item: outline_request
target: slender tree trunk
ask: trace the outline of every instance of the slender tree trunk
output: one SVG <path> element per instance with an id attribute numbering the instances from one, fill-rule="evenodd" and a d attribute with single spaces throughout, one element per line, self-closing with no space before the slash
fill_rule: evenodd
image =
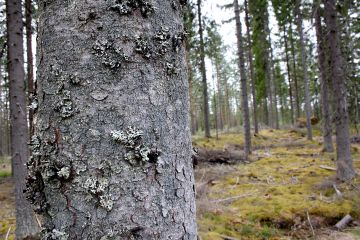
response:
<path id="1" fill-rule="evenodd" d="M 199 33 L 200 41 L 200 49 L 201 67 L 200 65 L 202 78 L 203 92 L 203 101 L 204 121 L 205 133 L 205 137 L 211 137 L 210 133 L 209 114 L 208 95 L 206 74 L 205 57 L 205 49 L 203 35 L 203 26 L 201 8 L 201 0 L 197 0 L 198 10 Z"/>
<path id="2" fill-rule="evenodd" d="M 254 132 L 256 135 L 259 131 L 257 116 L 257 106 L 255 86 L 255 79 L 253 62 L 252 45 L 250 33 L 250 24 L 248 8 L 248 4 L 247 0 L 244 0 L 245 14 L 245 22 L 247 35 L 248 53 L 248 57 L 250 72 L 251 86 L 253 105 L 253 116 Z"/>
<path id="3" fill-rule="evenodd" d="M 286 30 L 285 25 L 284 28 L 284 37 L 285 53 L 286 59 L 287 73 L 289 85 L 290 110 L 292 126 L 293 125 L 295 124 L 294 115 L 294 105 L 293 96 L 292 81 L 290 65 L 288 50 L 288 42 Z"/>
<path id="4" fill-rule="evenodd" d="M 321 23 L 320 6 L 316 6 L 315 15 L 315 23 L 317 42 L 318 56 L 320 76 L 321 94 L 321 101 L 323 120 L 323 136 L 324 152 L 332 152 L 334 151 L 332 139 L 332 134 L 331 117 L 329 105 L 329 97 L 328 93 L 329 89 L 328 90 L 329 81 L 328 77 L 326 73 L 328 68 L 326 59 L 326 55 L 324 47 L 326 43 L 324 34 Z"/>
<path id="5" fill-rule="evenodd" d="M 30 173 L 27 191 L 28 197 L 44 219 L 44 239 L 180 239 L 195 240 L 197 235 L 195 217 L 194 180 L 191 157 L 191 139 L 189 119 L 189 97 L 184 42 L 185 38 L 180 1 L 155 0 L 151 2 L 140 1 L 138 5 L 127 5 L 128 12 L 124 13 L 123 8 L 113 2 L 78 0 L 75 5 L 70 1 L 41 1 L 39 5 L 38 57 L 37 94 L 39 102 L 36 112 L 35 134 L 31 143 L 33 158 L 29 165 Z"/>
<path id="6" fill-rule="evenodd" d="M 352 161 L 350 147 L 349 121 L 346 96 L 346 76 L 343 67 L 344 61 L 341 52 L 341 46 L 337 18 L 336 6 L 334 0 L 323 0 L 325 7 L 325 17 L 326 27 L 328 31 L 327 35 L 327 39 L 330 49 L 330 68 L 333 87 L 333 93 L 336 110 L 335 114 L 336 134 L 336 141 L 337 149 L 336 147 L 337 159 L 337 177 L 341 180 L 347 180 L 352 179 L 355 175 L 355 173 Z"/>
<path id="7" fill-rule="evenodd" d="M 25 18 L 26 34 L 27 56 L 27 74 L 28 96 L 28 102 L 31 103 L 32 101 L 33 96 L 34 92 L 34 87 L 33 66 L 33 62 L 32 41 L 32 1 L 30 0 L 25 0 Z M 33 109 L 29 107 L 29 121 L 30 137 L 33 133 Z"/>
<path id="8" fill-rule="evenodd" d="M 291 51 L 293 67 L 293 77 L 295 97 L 295 102 L 296 120 L 298 117 L 299 119 L 301 115 L 300 100 L 299 93 L 300 91 L 298 85 L 297 69 L 296 64 L 297 64 L 296 60 L 295 49 L 294 38 L 292 26 L 292 24 L 290 21 L 290 28 L 289 26 L 290 34 L 290 39 Z"/>
<path id="9" fill-rule="evenodd" d="M 307 134 L 307 138 L 308 140 L 312 140 L 312 135 L 311 114 L 311 107 L 310 98 L 309 81 L 307 65 L 306 58 L 306 54 L 305 43 L 303 35 L 302 18 L 302 14 L 300 10 L 301 0 L 297 0 L 295 10 L 297 18 L 297 26 L 300 37 L 301 57 L 302 62 L 303 76 L 305 92 L 305 104 L 306 120 Z"/>
<path id="10" fill-rule="evenodd" d="M 244 146 L 245 158 L 247 159 L 249 154 L 251 153 L 251 135 L 250 130 L 249 109 L 248 105 L 247 86 L 247 82 L 245 70 L 245 66 L 244 49 L 243 45 L 241 25 L 240 16 L 240 11 L 239 7 L 238 0 L 234 0 L 234 5 L 236 25 L 237 42 L 238 52 L 238 65 L 240 73 L 241 88 L 242 106 L 242 110 L 244 130 Z"/>
<path id="11" fill-rule="evenodd" d="M 213 68 L 212 78 L 214 89 L 214 123 L 215 127 L 216 139 L 218 139 L 218 108 L 219 108 L 217 98 L 217 90 L 215 86 L 216 86 L 215 75 L 216 70 Z M 212 67 L 216 66 L 215 65 L 213 60 L 212 63 Z"/>
<path id="12" fill-rule="evenodd" d="M 39 230 L 34 214 L 30 205 L 26 200 L 23 192 L 25 188 L 25 179 L 27 172 L 25 166 L 29 156 L 28 147 L 28 129 L 26 111 L 26 100 L 24 80 L 25 75 L 24 72 L 23 27 L 22 16 L 22 5 L 21 0 L 8 0 L 6 3 L 7 29 L 8 49 L 8 64 L 9 82 L 10 104 L 11 134 L 11 148 L 13 171 L 15 182 L 16 219 L 16 239 L 22 239 L 29 237 L 35 237 Z"/>
<path id="13" fill-rule="evenodd" d="M 220 69 L 218 61 L 215 61 L 216 78 L 217 92 L 219 101 L 218 106 L 219 104 L 218 110 L 219 108 L 219 119 L 218 117 L 219 122 L 218 126 L 220 130 L 223 130 L 224 126 L 224 102 L 222 90 L 221 85 L 221 78 Z"/>
<path id="14" fill-rule="evenodd" d="M 274 61 L 273 50 L 272 46 L 271 33 L 269 33 L 269 40 L 270 50 L 269 48 L 270 54 L 271 73 L 272 78 L 271 79 L 271 86 L 273 94 L 273 106 L 274 110 L 273 114 L 274 128 L 279 129 L 278 109 L 277 106 L 277 92 L 275 80 L 275 70 Z"/>

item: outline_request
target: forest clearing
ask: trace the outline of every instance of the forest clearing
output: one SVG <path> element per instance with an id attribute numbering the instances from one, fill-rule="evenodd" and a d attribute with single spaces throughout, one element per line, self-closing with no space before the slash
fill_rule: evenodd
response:
<path id="1" fill-rule="evenodd" d="M 198 230 L 201 238 L 205 240 L 266 239 L 289 239 L 352 240 L 360 239 L 360 175 L 348 182 L 340 183 L 334 180 L 335 171 L 334 153 L 323 153 L 320 132 L 314 129 L 314 138 L 311 142 L 304 137 L 304 130 L 298 129 L 283 130 L 262 130 L 254 139 L 254 148 L 253 155 L 248 163 L 241 162 L 233 165 L 213 164 L 199 162 L 195 168 Z M 5 238 L 9 231 L 9 239 L 14 239 L 15 226 L 13 184 L 10 178 L 10 169 L 7 164 L 2 163 L 0 174 L 0 239 Z M 240 134 L 236 133 L 220 134 L 218 141 L 214 138 L 208 139 L 195 135 L 193 145 L 199 148 L 223 150 L 228 151 L 237 151 L 243 142 Z M 355 220 L 342 231 L 337 231 L 333 226 L 347 214 L 351 215 Z M 352 154 L 356 171 L 360 172 L 360 144 L 355 142 L 352 146 Z M 336 192 L 334 184 L 341 193 L 340 197 Z"/>

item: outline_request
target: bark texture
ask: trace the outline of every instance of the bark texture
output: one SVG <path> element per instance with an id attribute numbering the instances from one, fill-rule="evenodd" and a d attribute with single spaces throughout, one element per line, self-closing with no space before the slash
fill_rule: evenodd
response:
<path id="1" fill-rule="evenodd" d="M 336 127 L 336 141 L 337 149 L 336 147 L 337 159 L 337 177 L 341 180 L 345 180 L 352 179 L 355 175 L 351 155 L 350 146 L 349 123 L 346 95 L 346 78 L 343 66 L 344 62 L 341 52 L 340 36 L 337 21 L 337 15 L 335 1 L 333 0 L 323 0 L 325 7 L 324 17 L 325 15 L 326 28 L 328 29 L 327 40 L 329 45 L 331 78 L 333 86 L 333 93 L 335 106 L 336 110 L 334 119 Z"/>
<path id="2" fill-rule="evenodd" d="M 206 70 L 205 63 L 205 47 L 203 33 L 203 26 L 201 8 L 201 0 L 197 0 L 198 10 L 199 33 L 200 41 L 200 61 L 201 61 L 200 65 L 202 78 L 203 102 L 204 122 L 205 133 L 205 137 L 211 137 L 210 133 L 209 114 L 208 93 L 207 84 Z"/>
<path id="3" fill-rule="evenodd" d="M 89 0 L 67 1 L 49 1 L 43 0 L 39 2 L 38 71 L 38 87 L 37 91 L 38 107 L 35 114 L 35 134 L 32 138 L 31 145 L 33 155 L 29 165 L 31 172 L 28 182 L 28 197 L 44 219 L 44 239 L 187 239 L 196 240 L 195 210 L 190 131 L 188 81 L 186 71 L 184 36 L 181 9 L 185 2 L 160 0 L 149 1 L 107 1 Z"/>
<path id="4" fill-rule="evenodd" d="M 328 67 L 326 57 L 326 53 L 325 46 L 326 42 L 325 40 L 325 36 L 321 22 L 320 7 L 316 5 L 315 14 L 315 25 L 317 41 L 318 61 L 320 76 L 321 98 L 321 103 L 323 119 L 323 136 L 324 152 L 333 152 L 334 150 L 332 139 L 332 129 L 331 116 L 329 104 L 330 104 L 329 95 L 329 87 L 328 89 L 329 81 L 327 71 Z"/>
<path id="5" fill-rule="evenodd" d="M 307 67 L 306 56 L 306 51 L 304 38 L 303 33 L 302 18 L 302 14 L 300 9 L 301 1 L 302 0 L 298 0 L 296 1 L 295 12 L 297 22 L 297 26 L 300 38 L 299 41 L 300 41 L 301 55 L 301 59 L 303 74 L 304 87 L 305 95 L 305 107 L 306 121 L 307 135 L 307 139 L 312 140 L 312 135 L 311 114 L 311 105 L 310 101 L 309 82 L 308 71 Z"/>
<path id="6" fill-rule="evenodd" d="M 16 221 L 16 239 L 22 239 L 29 237 L 35 237 L 39 231 L 35 216 L 29 203 L 26 199 L 23 193 L 25 186 L 25 178 L 27 174 L 26 165 L 29 156 L 28 147 L 28 135 L 25 87 L 24 80 L 25 76 L 24 69 L 23 29 L 22 16 L 22 7 L 21 0 L 10 0 L 6 2 L 8 53 L 8 63 L 10 102 L 11 140 L 11 148 L 13 172 L 15 180 Z"/>
<path id="7" fill-rule="evenodd" d="M 237 44 L 238 50 L 237 48 L 238 54 L 238 65 L 240 73 L 241 95 L 242 107 L 242 111 L 244 130 L 244 145 L 245 158 L 246 160 L 251 151 L 251 138 L 250 127 L 249 112 L 247 92 L 247 80 L 245 70 L 244 45 L 243 44 L 242 33 L 240 17 L 240 11 L 239 7 L 238 0 L 234 0 L 234 5 L 236 25 Z"/>

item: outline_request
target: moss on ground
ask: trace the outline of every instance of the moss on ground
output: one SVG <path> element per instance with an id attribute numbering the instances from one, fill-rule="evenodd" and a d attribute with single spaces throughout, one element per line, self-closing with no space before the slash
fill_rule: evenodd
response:
<path id="1" fill-rule="evenodd" d="M 253 154 L 261 156 L 261 160 L 245 165 L 239 165 L 227 176 L 217 180 L 209 188 L 206 201 L 211 202 L 206 210 L 201 210 L 198 218 L 200 235 L 205 239 L 223 239 L 221 235 L 242 239 L 278 239 L 290 234 L 291 228 L 298 227 L 308 229 L 305 233 L 311 235 L 310 229 L 307 223 L 307 215 L 314 220 L 315 227 L 324 227 L 332 225 L 347 214 L 360 220 L 360 177 L 358 176 L 350 182 L 344 183 L 336 183 L 336 187 L 342 192 L 342 198 L 336 195 L 333 185 L 335 171 L 323 169 L 319 166 L 323 165 L 335 168 L 335 154 L 322 152 L 320 132 L 316 132 L 313 141 L 307 141 L 302 131 L 276 130 L 267 130 L 262 132 L 255 138 L 254 147 L 261 145 Z M 230 134 L 220 136 L 220 140 L 199 138 L 195 140 L 195 145 L 221 149 L 226 144 L 241 144 L 242 135 Z M 355 168 L 359 171 L 360 167 L 360 146 L 353 144 L 352 149 Z"/>

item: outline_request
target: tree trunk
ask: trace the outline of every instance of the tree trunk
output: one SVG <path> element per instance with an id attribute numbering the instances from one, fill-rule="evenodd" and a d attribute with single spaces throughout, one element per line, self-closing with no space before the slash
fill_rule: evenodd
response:
<path id="1" fill-rule="evenodd" d="M 290 38 L 291 52 L 293 60 L 292 62 L 293 64 L 293 77 L 295 97 L 295 104 L 296 118 L 300 118 L 301 114 L 300 101 L 299 93 L 300 91 L 298 85 L 297 70 L 296 63 L 297 65 L 296 59 L 294 42 L 294 38 L 293 33 L 292 24 L 290 21 L 290 28 L 289 26 L 290 34 Z"/>
<path id="2" fill-rule="evenodd" d="M 28 102 L 31 103 L 32 101 L 33 96 L 34 92 L 34 87 L 33 66 L 33 62 L 32 41 L 32 1 L 30 0 L 25 0 L 25 24 L 26 29 L 27 61 L 27 74 L 28 96 Z M 33 108 L 29 107 L 29 121 L 30 137 L 33 133 Z"/>
<path id="3" fill-rule="evenodd" d="M 346 78 L 343 66 L 344 62 L 341 51 L 339 32 L 337 21 L 337 15 L 335 1 L 333 0 L 323 0 L 325 7 L 325 16 L 326 28 L 328 29 L 327 38 L 330 50 L 330 64 L 331 78 L 333 86 L 333 93 L 336 110 L 335 114 L 336 134 L 336 142 L 337 146 L 336 150 L 337 156 L 337 177 L 341 180 L 347 180 L 352 179 L 355 175 L 351 155 L 350 147 L 349 124 L 346 95 Z"/>
<path id="4" fill-rule="evenodd" d="M 247 36 L 248 52 L 248 57 L 250 72 L 251 86 L 253 105 L 253 116 L 254 132 L 256 135 L 259 131 L 257 116 L 257 107 L 256 94 L 255 87 L 256 89 L 255 83 L 255 79 L 253 63 L 252 45 L 250 33 L 250 24 L 247 0 L 244 0 L 245 16 L 245 20 Z"/>
<path id="5" fill-rule="evenodd" d="M 323 120 L 323 136 L 324 152 L 333 152 L 334 150 L 332 140 L 332 131 L 331 114 L 330 114 L 328 89 L 329 81 L 327 74 L 326 74 L 328 67 L 326 63 L 326 55 L 324 47 L 326 43 L 324 34 L 321 23 L 320 6 L 316 6 L 315 15 L 315 25 L 317 41 L 317 45 L 319 66 L 320 75 L 321 95 L 321 101 Z"/>
<path id="6" fill-rule="evenodd" d="M 22 239 L 29 237 L 35 237 L 39 230 L 34 214 L 30 205 L 26 200 L 23 192 L 25 188 L 25 178 L 27 174 L 25 165 L 29 157 L 28 148 L 28 134 L 26 110 L 26 100 L 24 80 L 25 75 L 24 72 L 23 27 L 22 16 L 22 5 L 21 0 L 7 0 L 6 4 L 7 30 L 8 48 L 8 64 L 9 82 L 10 104 L 11 134 L 11 148 L 13 171 L 15 182 L 16 219 L 16 239 Z"/>
<path id="7" fill-rule="evenodd" d="M 183 239 L 192 240 L 196 239 L 194 188 L 191 155 L 191 140 L 189 120 L 189 99 L 184 42 L 185 35 L 180 11 L 182 7 L 178 1 L 155 0 L 151 2 L 138 1 L 140 5 L 125 4 L 127 8 L 114 2 L 80 0 L 75 2 L 67 1 L 41 1 L 39 5 L 38 66 L 37 86 L 38 107 L 36 111 L 35 134 L 32 138 L 31 145 L 33 156 L 29 165 L 30 171 L 27 191 L 28 197 L 44 220 L 44 239 Z"/>
<path id="8" fill-rule="evenodd" d="M 293 126 L 295 124 L 294 115 L 294 106 L 293 95 L 292 82 L 290 64 L 288 50 L 288 42 L 286 30 L 284 25 L 284 36 L 285 54 L 286 58 L 287 74 L 289 85 L 290 110 L 291 116 L 291 120 Z"/>
<path id="9" fill-rule="evenodd" d="M 305 106 L 306 118 L 307 138 L 308 140 L 312 140 L 312 135 L 311 114 L 311 109 L 309 83 L 308 71 L 307 67 L 306 58 L 306 54 L 305 43 L 303 35 L 302 18 L 302 14 L 300 10 L 301 0 L 297 0 L 296 4 L 295 9 L 297 20 L 297 26 L 300 37 L 301 57 L 302 63 L 303 75 L 305 94 Z"/>
<path id="10" fill-rule="evenodd" d="M 237 45 L 238 49 L 238 65 L 240 73 L 241 88 L 242 106 L 242 110 L 244 130 L 244 146 L 245 158 L 246 160 L 251 152 L 251 137 L 250 128 L 249 111 L 247 95 L 247 81 L 246 77 L 245 68 L 244 50 L 242 36 L 240 16 L 240 11 L 239 7 L 238 0 L 234 0 L 234 5 L 236 24 Z"/>
<path id="11" fill-rule="evenodd" d="M 202 78 L 203 92 L 203 101 L 204 121 L 205 133 L 205 137 L 211 137 L 210 133 L 209 114 L 208 96 L 207 83 L 206 71 L 205 60 L 205 49 L 203 35 L 203 26 L 201 8 L 201 0 L 197 0 L 198 10 L 199 33 L 200 41 L 200 50 L 201 66 L 200 64 Z"/>
<path id="12" fill-rule="evenodd" d="M 270 50 L 269 48 L 270 54 L 271 73 L 271 85 L 273 96 L 273 106 L 274 110 L 273 115 L 274 127 L 277 129 L 279 129 L 279 120 L 278 116 L 277 99 L 277 92 L 275 80 L 275 68 L 273 52 L 271 36 L 271 34 L 269 31 L 269 40 Z"/>
<path id="13" fill-rule="evenodd" d="M 214 63 L 215 61 L 216 80 L 217 90 L 218 97 L 219 103 L 218 101 L 219 116 L 218 120 L 219 120 L 218 124 L 218 128 L 221 130 L 223 130 L 224 126 L 224 105 L 224 99 L 222 90 L 221 85 L 221 78 L 219 62 L 215 60 Z"/>

